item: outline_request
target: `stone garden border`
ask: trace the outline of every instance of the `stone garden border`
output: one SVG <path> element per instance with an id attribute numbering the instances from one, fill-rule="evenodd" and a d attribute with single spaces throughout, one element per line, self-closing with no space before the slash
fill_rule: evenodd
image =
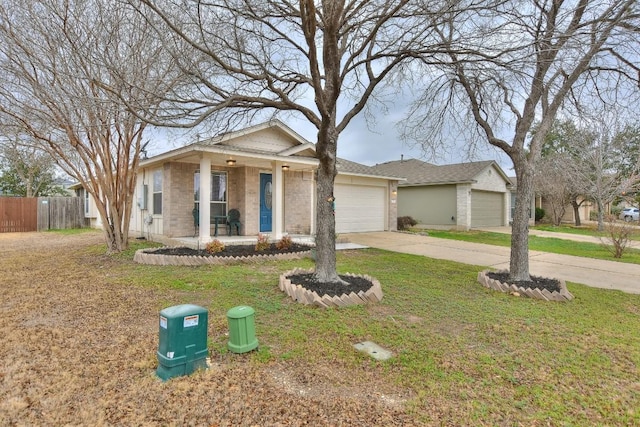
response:
<path id="1" fill-rule="evenodd" d="M 243 263 L 254 263 L 266 260 L 290 260 L 299 259 L 310 256 L 312 250 L 291 253 L 271 254 L 262 254 L 258 255 L 234 257 L 202 256 L 194 256 L 155 254 L 154 252 L 160 249 L 166 249 L 169 247 L 161 247 L 163 248 L 140 249 L 135 252 L 134 261 L 141 264 L 156 265 L 178 265 L 187 266 L 210 265 L 223 265 Z"/>
<path id="2" fill-rule="evenodd" d="M 373 283 L 372 286 L 367 292 L 361 291 L 357 293 L 342 294 L 341 296 L 318 295 L 315 291 L 311 291 L 299 285 L 293 284 L 287 277 L 297 274 L 306 274 L 313 273 L 313 270 L 308 270 L 297 268 L 280 275 L 279 284 L 279 288 L 294 300 L 306 305 L 314 305 L 325 308 L 334 307 L 341 307 L 360 304 L 375 303 L 380 302 L 383 297 L 381 286 L 378 280 L 367 275 L 358 275 L 347 273 L 344 275 L 355 277 L 361 277 Z"/>
<path id="3" fill-rule="evenodd" d="M 529 288 L 518 287 L 518 286 L 511 284 L 503 283 L 497 280 L 491 278 L 486 274 L 491 272 L 490 270 L 486 270 L 479 273 L 477 279 L 479 283 L 486 287 L 494 290 L 519 296 L 524 296 L 537 299 L 541 299 L 547 301 L 558 301 L 563 302 L 572 300 L 574 297 L 567 289 L 565 281 L 561 279 L 557 279 L 560 285 L 560 292 L 555 291 L 551 292 L 545 289 Z M 497 273 L 502 273 L 507 271 L 503 270 L 501 271 L 497 271 Z"/>

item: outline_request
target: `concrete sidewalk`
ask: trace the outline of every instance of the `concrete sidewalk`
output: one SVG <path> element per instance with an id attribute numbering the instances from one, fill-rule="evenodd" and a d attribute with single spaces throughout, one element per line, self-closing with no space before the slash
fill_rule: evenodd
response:
<path id="1" fill-rule="evenodd" d="M 497 269 L 509 269 L 510 248 L 498 246 L 466 242 L 398 232 L 374 232 L 370 233 L 353 233 L 344 235 L 350 242 L 391 251 L 425 256 L 437 259 L 443 259 L 485 267 L 491 267 Z M 534 251 L 530 251 L 530 271 L 531 275 L 558 278 L 599 288 L 619 290 L 640 295 L 640 265 L 563 255 Z"/>

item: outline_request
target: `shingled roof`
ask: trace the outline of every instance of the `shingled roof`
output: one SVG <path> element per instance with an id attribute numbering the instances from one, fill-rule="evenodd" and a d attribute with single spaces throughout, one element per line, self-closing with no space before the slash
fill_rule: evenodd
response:
<path id="1" fill-rule="evenodd" d="M 447 165 L 436 165 L 415 159 L 392 161 L 376 165 L 372 167 L 378 174 L 403 177 L 407 180 L 399 184 L 403 186 L 429 185 L 448 184 L 472 183 L 482 171 L 494 164 L 508 183 L 509 181 L 497 164 L 493 161 L 483 161 L 453 164 Z"/>
<path id="2" fill-rule="evenodd" d="M 337 169 L 339 173 L 348 174 L 368 176 L 388 178 L 402 180 L 402 176 L 395 174 L 388 174 L 384 172 L 373 167 L 350 161 L 342 158 L 337 158 Z"/>

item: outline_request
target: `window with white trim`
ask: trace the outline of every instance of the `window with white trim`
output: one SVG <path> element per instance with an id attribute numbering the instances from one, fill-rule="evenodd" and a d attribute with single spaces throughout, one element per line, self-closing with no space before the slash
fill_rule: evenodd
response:
<path id="1" fill-rule="evenodd" d="M 211 189 L 209 197 L 210 207 L 210 218 L 213 222 L 215 216 L 221 217 L 227 215 L 227 172 L 211 171 Z M 195 206 L 199 211 L 200 195 L 200 172 L 196 171 L 194 175 L 194 198 Z"/>
<path id="2" fill-rule="evenodd" d="M 162 214 L 162 197 L 163 175 L 163 170 L 156 170 L 153 175 L 153 213 L 158 215 Z"/>

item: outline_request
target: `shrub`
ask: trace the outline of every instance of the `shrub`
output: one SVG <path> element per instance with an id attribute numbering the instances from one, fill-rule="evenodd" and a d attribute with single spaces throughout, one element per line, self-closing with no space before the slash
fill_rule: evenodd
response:
<path id="1" fill-rule="evenodd" d="M 397 218 L 397 226 L 398 230 L 405 230 L 417 224 L 417 221 L 415 220 L 410 216 L 403 216 Z"/>
<path id="2" fill-rule="evenodd" d="M 290 249 L 293 244 L 293 242 L 290 236 L 286 235 L 284 235 L 276 244 L 276 248 L 279 250 L 286 250 Z"/>
<path id="3" fill-rule="evenodd" d="M 605 219 L 605 226 L 606 236 L 601 238 L 602 245 L 613 255 L 613 257 L 618 259 L 622 257 L 628 245 L 629 241 L 636 232 L 635 228 L 626 222 L 620 222 L 616 221 L 616 217 L 612 215 L 607 215 Z"/>
<path id="4" fill-rule="evenodd" d="M 257 242 L 255 246 L 255 250 L 258 251 L 262 251 L 267 250 L 270 246 L 269 239 L 269 235 L 260 233 L 258 235 Z"/>
<path id="5" fill-rule="evenodd" d="M 221 241 L 217 239 L 210 242 L 206 245 L 205 249 L 208 253 L 213 254 L 221 252 L 225 249 L 225 245 Z"/>
<path id="6" fill-rule="evenodd" d="M 615 206 L 610 209 L 611 216 L 612 215 L 617 218 L 620 214 L 622 212 L 623 208 L 622 206 Z"/>
<path id="7" fill-rule="evenodd" d="M 545 216 L 545 210 L 542 208 L 536 207 L 535 210 L 535 222 L 538 222 L 542 220 Z"/>

